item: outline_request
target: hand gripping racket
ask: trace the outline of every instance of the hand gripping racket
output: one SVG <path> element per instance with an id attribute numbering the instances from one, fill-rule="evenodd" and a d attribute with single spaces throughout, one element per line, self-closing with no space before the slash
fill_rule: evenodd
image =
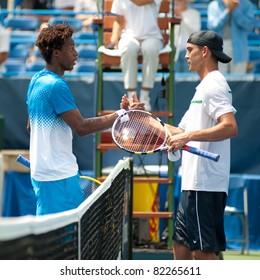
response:
<path id="1" fill-rule="evenodd" d="M 101 182 L 94 178 L 88 176 L 82 175 L 80 177 L 80 184 L 85 197 L 85 199 L 93 193 L 101 184 Z M 26 158 L 19 154 L 16 160 L 16 161 L 30 168 L 30 161 Z"/>
<path id="2" fill-rule="evenodd" d="M 112 136 L 113 140 L 118 147 L 127 151 L 134 154 L 152 154 L 158 151 L 163 151 L 168 149 L 166 142 L 169 134 L 163 122 L 157 117 L 146 111 L 136 110 L 127 111 L 116 119 L 112 127 Z M 197 155 L 217 162 L 220 156 L 216 154 L 200 149 L 186 145 L 181 149 L 183 150 Z M 180 157 L 180 153 L 179 151 L 176 153 L 168 152 L 168 159 L 172 161 L 177 161 Z"/>

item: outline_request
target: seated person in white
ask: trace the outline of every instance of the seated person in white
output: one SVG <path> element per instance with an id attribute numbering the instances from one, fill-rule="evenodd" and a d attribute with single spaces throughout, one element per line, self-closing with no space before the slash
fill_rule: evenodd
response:
<path id="1" fill-rule="evenodd" d="M 98 12 L 98 2 L 95 0 L 75 0 L 74 7 L 74 12 L 77 12 L 76 18 L 77 18 L 83 21 L 83 25 L 84 29 L 89 30 L 91 30 L 91 26 L 93 18 Z M 79 13 L 82 11 L 89 12 L 89 14 L 83 14 Z"/>
<path id="2" fill-rule="evenodd" d="M 53 3 L 53 7 L 57 9 L 72 10 L 74 9 L 75 0 L 54 0 Z"/>
<path id="3" fill-rule="evenodd" d="M 130 97 L 131 93 L 136 91 L 137 85 L 138 61 L 138 56 L 141 52 L 143 58 L 142 65 L 142 84 L 140 94 L 140 102 L 144 102 L 146 110 L 150 111 L 151 109 L 149 93 L 154 86 L 155 77 L 159 64 L 159 52 L 164 46 L 162 35 L 158 25 L 157 19 L 159 15 L 159 11 L 161 0 L 114 0 L 112 6 L 111 13 L 116 14 L 116 19 L 113 26 L 112 35 L 110 41 L 113 46 L 121 50 L 121 66 L 124 77 L 124 86 Z"/>

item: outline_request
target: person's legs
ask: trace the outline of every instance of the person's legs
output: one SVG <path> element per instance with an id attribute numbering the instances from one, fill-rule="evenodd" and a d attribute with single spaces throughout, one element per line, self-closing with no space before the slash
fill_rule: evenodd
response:
<path id="1" fill-rule="evenodd" d="M 141 50 L 143 59 L 142 62 L 142 88 L 146 89 L 150 89 L 154 87 L 154 83 L 156 74 L 158 70 L 159 64 L 159 53 L 160 51 L 163 47 L 163 42 L 160 40 L 152 38 L 148 38 L 150 39 L 143 40 L 141 43 Z"/>
<path id="2" fill-rule="evenodd" d="M 145 109 L 147 111 L 151 111 L 152 107 L 151 109 L 150 99 L 149 92 L 150 94 L 150 89 L 148 88 L 141 88 L 139 100 L 144 103 Z"/>
<path id="3" fill-rule="evenodd" d="M 187 227 L 187 222 L 186 224 L 187 218 L 187 210 L 186 210 L 188 203 L 188 193 L 187 191 L 183 191 L 181 200 L 179 204 L 175 219 L 174 225 L 173 242 L 173 252 L 174 260 L 192 260 L 193 256 L 191 251 L 189 247 L 189 238 L 188 233 L 189 229 Z"/>
<path id="4" fill-rule="evenodd" d="M 192 253 L 188 247 L 182 244 L 180 244 L 176 242 L 174 242 L 173 247 L 173 252 L 174 260 L 192 260 L 193 258 Z"/>
<path id="5" fill-rule="evenodd" d="M 197 250 L 193 252 L 194 259 L 197 260 L 219 260 L 219 259 L 215 252 L 211 251 L 205 251 Z"/>
<path id="6" fill-rule="evenodd" d="M 163 47 L 163 42 L 160 40 L 154 38 L 151 38 L 144 40 L 141 42 L 142 62 L 142 86 L 140 94 L 140 101 L 145 103 L 145 107 L 147 111 L 150 111 L 151 109 L 149 93 L 150 91 L 154 86 L 155 77 L 158 70 L 159 64 L 159 53 L 160 51 Z"/>
<path id="7" fill-rule="evenodd" d="M 224 227 L 224 211 L 226 200 L 226 194 L 222 192 L 189 191 L 182 191 L 182 198 L 177 213 L 174 226 L 174 233 L 173 237 L 174 243 L 174 259 L 190 259 L 191 255 L 198 260 L 218 260 L 219 258 L 215 252 L 224 251 L 226 246 Z"/>
<path id="8" fill-rule="evenodd" d="M 224 210 L 226 202 L 226 194 L 222 192 L 197 192 L 197 206 L 196 210 L 198 214 L 198 220 L 200 224 L 201 248 L 196 248 L 193 252 L 194 259 L 199 260 L 220 260 L 216 252 L 225 250 L 226 245 L 224 227 Z"/>
<path id="9" fill-rule="evenodd" d="M 126 90 L 130 93 L 136 91 L 137 85 L 138 62 L 138 57 L 140 49 L 140 45 L 139 41 L 133 38 L 124 38 L 120 39 L 118 47 L 122 50 L 121 61 L 121 68 L 124 75 L 124 86 Z"/>

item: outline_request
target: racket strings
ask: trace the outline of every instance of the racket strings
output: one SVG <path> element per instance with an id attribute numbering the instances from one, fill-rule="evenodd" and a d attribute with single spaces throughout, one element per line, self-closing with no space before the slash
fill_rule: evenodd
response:
<path id="1" fill-rule="evenodd" d="M 144 143 L 146 143 L 144 147 L 144 151 L 154 150 L 157 149 L 158 138 L 157 135 L 157 128 L 153 127 L 150 131 L 150 127 L 147 131 L 149 131 L 148 138 L 146 139 L 144 139 Z"/>
<path id="2" fill-rule="evenodd" d="M 141 152 L 145 153 L 151 151 L 159 149 L 165 142 L 166 134 L 164 129 L 160 122 L 159 122 L 150 115 L 141 113 L 134 111 L 128 113 L 131 114 L 127 120 L 123 119 L 118 124 L 115 129 L 116 133 L 116 140 L 119 145 L 124 148 L 131 151 L 136 152 Z"/>
<path id="3" fill-rule="evenodd" d="M 117 125 L 115 129 L 115 138 L 118 144 L 122 147 L 129 149 L 132 147 L 133 147 L 137 134 L 136 129 L 138 129 L 137 123 L 136 125 L 135 122 L 131 121 L 131 124 L 130 122 L 120 121 Z"/>
<path id="4" fill-rule="evenodd" d="M 156 150 L 164 144 L 165 132 L 163 129 L 162 130 L 160 125 L 159 127 L 157 121 L 156 123 L 149 126 L 152 128 L 150 134 L 149 134 L 150 136 L 147 142 L 147 148 L 145 149 L 150 150 L 148 149 Z M 149 147 L 148 145 L 149 143 Z"/>
<path id="5" fill-rule="evenodd" d="M 165 132 L 161 124 L 155 119 L 151 116 L 149 115 L 147 115 L 142 117 L 146 120 L 143 122 L 143 126 L 142 126 L 145 131 L 146 139 L 144 139 L 144 143 L 146 143 L 144 147 L 144 152 L 153 151 L 154 151 L 160 148 L 164 143 L 165 136 Z"/>
<path id="6" fill-rule="evenodd" d="M 139 151 L 143 149 L 143 143 L 146 133 L 143 126 L 144 122 L 144 118 L 140 119 L 141 118 L 138 118 L 134 119 L 130 119 L 129 124 L 128 122 L 128 127 L 130 127 L 131 137 L 129 138 L 133 141 L 128 143 L 128 149 L 134 150 L 135 151 Z"/>

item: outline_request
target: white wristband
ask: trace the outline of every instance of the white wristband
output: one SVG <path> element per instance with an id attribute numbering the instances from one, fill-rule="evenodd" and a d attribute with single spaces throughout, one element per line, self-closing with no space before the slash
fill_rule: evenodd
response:
<path id="1" fill-rule="evenodd" d="M 124 115 L 123 114 L 127 111 L 124 109 L 119 109 L 121 110 L 117 110 L 116 112 L 118 116 Z"/>

